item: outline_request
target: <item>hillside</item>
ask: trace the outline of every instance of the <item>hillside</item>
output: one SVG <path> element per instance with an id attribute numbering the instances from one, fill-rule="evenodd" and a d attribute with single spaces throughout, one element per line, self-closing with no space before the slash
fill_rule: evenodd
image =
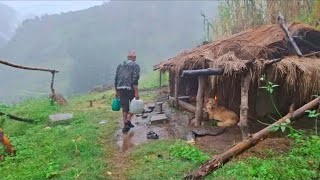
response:
<path id="1" fill-rule="evenodd" d="M 5 44 L 13 34 L 14 30 L 14 27 L 17 19 L 16 18 L 16 13 L 14 10 L 7 6 L 0 3 L 0 25 L 1 23 L 0 30 L 0 47 L 3 47 Z"/>
<path id="2" fill-rule="evenodd" d="M 129 49 L 136 49 L 138 57 L 137 61 L 141 66 L 143 73 L 152 70 L 152 65 L 181 51 L 196 46 L 201 42 L 202 34 L 202 18 L 199 13 L 204 12 L 211 17 L 214 13 L 218 2 L 125 2 L 112 2 L 85 10 L 54 15 L 48 15 L 24 21 L 8 45 L 0 50 L 0 57 L 20 64 L 55 68 L 61 71 L 57 76 L 56 86 L 58 91 L 68 95 L 86 92 L 96 85 L 112 83 L 114 76 L 114 70 L 118 63 L 126 58 L 126 54 Z M 6 77 L 3 81 L 1 89 L 0 100 L 16 100 L 18 97 L 48 95 L 50 75 L 15 70 L 0 66 L 0 77 Z"/>

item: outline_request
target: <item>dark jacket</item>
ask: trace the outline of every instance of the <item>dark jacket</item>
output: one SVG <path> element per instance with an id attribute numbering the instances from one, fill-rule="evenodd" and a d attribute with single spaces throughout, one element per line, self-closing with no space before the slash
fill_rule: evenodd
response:
<path id="1" fill-rule="evenodd" d="M 115 88 L 118 90 L 122 90 L 124 89 L 129 90 L 133 90 L 133 86 L 136 85 L 138 85 L 138 83 L 140 76 L 140 69 L 139 65 L 132 61 L 128 60 L 127 60 L 118 65 L 116 72 L 115 81 Z"/>

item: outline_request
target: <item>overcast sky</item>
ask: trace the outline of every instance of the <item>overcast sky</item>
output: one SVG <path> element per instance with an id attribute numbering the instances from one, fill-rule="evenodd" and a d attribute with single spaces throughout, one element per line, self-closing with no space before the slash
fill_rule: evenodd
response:
<path id="1" fill-rule="evenodd" d="M 5 5 L 9 6 L 17 11 L 22 18 L 25 17 L 29 17 L 35 15 L 52 14 L 64 12 L 73 11 L 84 9 L 86 9 L 93 6 L 100 5 L 104 2 L 102 0 L 98 1 L 60 1 L 10 1 L 6 1 L 0 0 L 0 3 L 7 4 Z"/>

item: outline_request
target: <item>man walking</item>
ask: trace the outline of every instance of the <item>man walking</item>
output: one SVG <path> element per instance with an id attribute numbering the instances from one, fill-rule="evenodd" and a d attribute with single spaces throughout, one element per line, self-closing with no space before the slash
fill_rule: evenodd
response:
<path id="1" fill-rule="evenodd" d="M 118 65 L 116 72 L 115 80 L 115 84 L 116 96 L 121 98 L 120 99 L 120 103 L 123 111 L 123 118 L 124 126 L 122 130 L 123 133 L 129 132 L 130 128 L 134 127 L 132 123 L 131 122 L 132 115 L 129 110 L 129 106 L 130 102 L 133 98 L 139 99 L 139 94 L 138 83 L 140 75 L 140 69 L 139 65 L 135 63 L 136 59 L 136 55 L 135 51 L 130 51 L 127 56 L 127 60 Z"/>

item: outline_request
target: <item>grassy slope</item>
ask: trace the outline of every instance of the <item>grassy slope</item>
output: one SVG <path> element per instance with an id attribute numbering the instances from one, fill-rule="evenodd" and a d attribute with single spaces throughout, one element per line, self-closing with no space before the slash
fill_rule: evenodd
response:
<path id="1" fill-rule="evenodd" d="M 121 171 L 124 169 L 116 169 L 112 164 L 118 162 L 112 162 L 114 156 L 117 152 L 113 138 L 119 122 L 120 113 L 111 111 L 110 104 L 114 92 L 105 92 L 76 97 L 69 100 L 69 105 L 65 107 L 51 106 L 48 99 L 32 100 L 26 101 L 8 108 L 0 107 L 4 111 L 24 117 L 28 117 L 37 120 L 38 124 L 28 124 L 7 120 L 3 123 L 3 127 L 17 149 L 17 157 L 7 157 L 5 161 L 0 164 L 1 179 L 43 179 L 47 178 L 60 179 L 108 179 L 107 172 Z M 206 179 L 309 179 L 317 177 L 317 169 L 320 159 L 320 137 L 311 137 L 303 141 L 295 144 L 289 153 L 281 155 L 277 154 L 267 159 L 261 159 L 254 157 L 236 162 L 232 161 Z M 171 140 L 160 140 L 137 146 L 127 158 L 129 168 L 123 174 L 124 179 L 179 179 L 187 173 L 198 167 L 199 164 L 186 159 L 173 157 L 170 148 L 177 141 Z M 75 117 L 71 123 L 52 126 L 48 123 L 48 114 L 60 112 L 73 112 Z M 143 77 L 140 86 L 146 89 L 153 88 L 158 81 L 154 78 L 158 75 L 154 74 Z M 157 95 L 153 92 L 145 91 L 140 93 L 143 100 L 153 100 Z M 99 125 L 98 121 L 104 119 L 108 120 L 107 124 Z M 89 101 L 95 98 L 94 107 L 90 108 Z M 145 81 L 154 83 L 144 83 Z"/>
<path id="2" fill-rule="evenodd" d="M 118 123 L 117 118 L 120 115 L 111 111 L 110 104 L 112 96 L 110 92 L 108 93 L 92 94 L 85 96 L 72 98 L 69 102 L 69 105 L 65 107 L 51 106 L 49 99 L 29 100 L 22 103 L 5 109 L 6 111 L 19 116 L 33 118 L 39 122 L 36 124 L 28 124 L 7 120 L 3 123 L 3 127 L 17 149 L 17 156 L 13 157 L 7 157 L 5 161 L 0 164 L 0 169 L 1 179 L 43 179 L 51 177 L 55 179 L 72 179 L 76 178 L 83 179 L 106 179 L 102 176 L 102 172 L 112 170 L 111 166 L 105 165 L 105 159 L 112 155 L 116 148 L 112 138 Z M 52 113 L 62 113 L 64 112 L 74 112 L 74 119 L 68 124 L 59 124 L 52 126 L 48 123 L 48 115 Z M 88 99 L 97 99 L 93 108 L 89 107 Z M 108 124 L 100 125 L 97 123 L 103 119 L 109 120 Z M 102 99 L 103 95 L 106 98 Z"/>
<path id="3" fill-rule="evenodd" d="M 299 180 L 306 179 L 315 179 L 320 178 L 319 166 L 320 166 L 320 136 L 311 136 L 300 142 L 296 142 L 288 153 L 284 154 L 275 154 L 269 158 L 263 159 L 255 157 L 251 157 L 247 159 L 229 163 L 219 170 L 212 174 L 205 179 L 261 179 L 295 179 Z"/>

